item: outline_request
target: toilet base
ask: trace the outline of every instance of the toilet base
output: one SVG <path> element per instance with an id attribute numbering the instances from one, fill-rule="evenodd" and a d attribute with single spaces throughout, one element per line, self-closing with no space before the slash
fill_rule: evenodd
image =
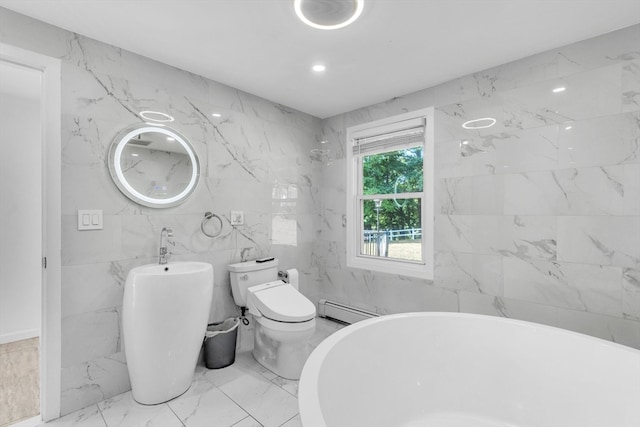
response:
<path id="1" fill-rule="evenodd" d="M 254 347 L 252 354 L 256 361 L 269 370 L 282 378 L 293 380 L 299 380 L 304 365 L 311 352 L 312 348 L 308 341 L 309 337 L 313 334 L 315 327 L 298 340 L 285 342 L 272 339 L 265 327 L 256 321 L 254 335 Z"/>

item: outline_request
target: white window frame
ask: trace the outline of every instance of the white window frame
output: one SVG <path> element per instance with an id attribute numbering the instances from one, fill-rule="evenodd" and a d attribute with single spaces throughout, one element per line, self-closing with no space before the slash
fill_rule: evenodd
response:
<path id="1" fill-rule="evenodd" d="M 427 108 L 358 125 L 347 128 L 346 145 L 346 234 L 347 267 L 376 271 L 433 280 L 434 203 L 434 107 Z M 353 154 L 353 139 L 383 134 L 407 128 L 409 121 L 423 118 L 425 123 L 423 158 L 423 170 L 422 215 L 421 219 L 424 263 L 419 262 L 360 255 L 360 242 L 362 234 L 362 222 L 360 208 L 360 187 L 362 180 L 359 164 L 359 156 Z"/>

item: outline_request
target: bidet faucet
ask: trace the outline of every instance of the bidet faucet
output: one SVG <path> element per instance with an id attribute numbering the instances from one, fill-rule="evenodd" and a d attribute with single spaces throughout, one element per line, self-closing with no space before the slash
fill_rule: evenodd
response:
<path id="1" fill-rule="evenodd" d="M 168 249 L 168 245 L 175 245 L 172 239 L 173 235 L 173 229 L 169 227 L 164 227 L 161 231 L 160 237 L 159 260 L 159 264 L 162 265 L 167 264 L 169 257 L 170 259 L 171 253 Z"/>

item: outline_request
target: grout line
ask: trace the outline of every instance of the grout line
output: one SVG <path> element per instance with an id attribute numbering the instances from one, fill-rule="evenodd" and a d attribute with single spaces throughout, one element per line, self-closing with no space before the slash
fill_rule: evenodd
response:
<path id="1" fill-rule="evenodd" d="M 253 417 L 250 415 L 247 415 L 247 417 L 243 418 L 232 425 L 230 427 L 236 426 L 247 419 L 250 418 L 257 423 L 258 423 L 259 426 L 263 427 L 263 424 L 258 421 Z M 246 413 L 248 414 L 248 412 Z"/>
<path id="2" fill-rule="evenodd" d="M 280 427 L 284 426 L 286 424 L 292 420 L 296 417 L 299 416 L 299 413 L 296 413 L 295 415 L 280 425 Z"/>
<path id="3" fill-rule="evenodd" d="M 174 415 L 179 421 L 182 425 L 184 427 L 186 427 L 185 423 L 183 421 L 175 412 L 168 403 L 165 402 L 164 404 Z"/>
<path id="4" fill-rule="evenodd" d="M 100 405 L 96 403 L 96 406 L 101 417 L 106 427 L 110 427 L 107 423 L 105 418 L 103 414 L 101 408 L 100 410 Z"/>

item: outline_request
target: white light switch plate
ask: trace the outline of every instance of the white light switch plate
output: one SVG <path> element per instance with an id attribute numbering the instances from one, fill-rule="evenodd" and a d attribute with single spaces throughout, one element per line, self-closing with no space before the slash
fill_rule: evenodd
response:
<path id="1" fill-rule="evenodd" d="M 92 230 L 103 229 L 103 210 L 78 210 L 78 230 Z"/>
<path id="2" fill-rule="evenodd" d="M 244 223 L 244 215 L 243 211 L 231 211 L 230 216 L 230 221 L 231 225 L 243 225 Z"/>

